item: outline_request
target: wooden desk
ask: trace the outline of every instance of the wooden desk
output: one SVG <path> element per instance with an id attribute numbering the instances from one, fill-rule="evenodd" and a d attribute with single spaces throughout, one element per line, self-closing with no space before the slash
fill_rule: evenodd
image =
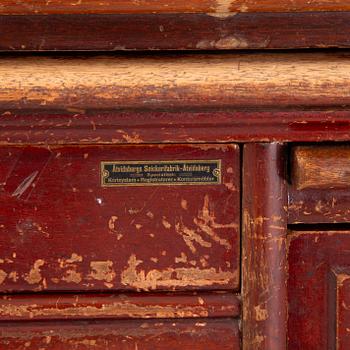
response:
<path id="1" fill-rule="evenodd" d="M 78 54 L 48 53 L 2 54 L 0 62 L 0 349 L 38 349 L 203 350 L 308 350 L 349 349 L 349 259 L 350 77 L 350 56 L 346 50 L 319 52 L 283 52 L 129 53 L 107 54 L 103 52 Z M 210 3 L 192 2 L 190 14 L 181 2 L 172 4 L 182 15 L 174 14 L 160 1 L 154 15 L 150 1 L 137 8 L 125 2 L 125 13 L 116 13 L 111 5 L 89 16 L 89 3 L 79 3 L 76 12 L 63 2 L 57 7 L 37 2 L 28 7 L 9 1 L 6 8 L 0 8 L 0 28 L 7 28 L 0 40 L 0 49 L 29 50 L 114 50 L 125 44 L 131 49 L 204 49 L 271 48 L 333 46 L 336 37 L 340 46 L 348 46 L 347 4 L 339 1 L 330 13 L 330 2 L 318 2 L 305 8 L 305 2 L 282 3 L 279 9 L 267 1 L 249 4 L 247 13 L 231 4 L 222 11 Z M 291 36 L 279 36 L 269 25 L 270 41 L 262 46 L 251 33 L 253 18 L 266 23 L 275 18 L 289 23 Z M 134 29 L 157 27 L 161 40 L 148 41 L 151 30 L 127 36 L 115 36 L 121 29 L 112 25 L 129 21 L 135 15 Z M 219 27 L 208 37 L 202 35 L 206 22 Z M 182 21 L 189 21 L 193 36 L 178 29 Z M 322 34 L 341 22 L 337 32 L 328 36 Z M 72 29 L 80 21 L 87 21 L 84 30 Z M 241 21 L 245 39 L 236 30 L 237 21 Z M 171 37 L 164 19 L 174 24 Z M 64 22 L 73 37 L 64 38 Z M 33 24 L 28 35 L 22 35 L 29 21 Z M 320 31 L 310 36 L 310 28 L 317 24 Z M 320 18 L 336 18 L 338 22 L 320 22 Z M 93 26 L 97 23 L 104 28 L 101 32 Z M 44 40 L 39 34 L 44 26 Z"/>

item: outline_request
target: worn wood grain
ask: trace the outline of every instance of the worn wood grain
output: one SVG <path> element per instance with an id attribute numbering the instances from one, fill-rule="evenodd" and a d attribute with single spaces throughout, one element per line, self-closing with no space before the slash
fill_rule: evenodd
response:
<path id="1" fill-rule="evenodd" d="M 128 56 L 84 58 L 12 57 L 4 57 L 0 59 L 0 109 L 119 109 L 182 108 L 267 107 L 271 108 L 290 107 L 313 107 L 346 106 L 350 105 L 350 96 L 348 92 L 350 77 L 350 54 L 346 52 L 336 53 L 262 54 L 161 56 L 155 57 L 136 57 Z"/>
<path id="2" fill-rule="evenodd" d="M 243 197 L 242 267 L 243 283 L 242 288 L 243 310 L 243 350 L 269 350 L 274 349 L 283 350 L 287 349 L 286 345 L 287 329 L 287 300 L 286 281 L 287 277 L 286 260 L 287 210 L 287 195 L 285 167 L 285 150 L 282 144 L 273 143 L 269 144 L 249 144 L 244 146 L 243 157 Z"/>
<path id="3" fill-rule="evenodd" d="M 240 350 L 240 338 L 237 320 L 228 319 L 199 319 L 197 320 L 141 320 L 97 321 L 45 322 L 26 322 L 2 323 L 0 330 L 0 347 L 9 350 L 17 350 L 21 349 L 32 350 L 44 349 L 49 350 L 83 350 L 87 349 L 102 350 L 163 350 L 167 348 L 174 350 L 192 349 L 197 350 Z"/>
<path id="4" fill-rule="evenodd" d="M 16 15 L 12 16 L 0 15 L 0 51 L 17 51 L 90 50 L 94 51 L 141 50 L 204 50 L 261 49 L 350 47 L 350 40 L 348 33 L 350 29 L 350 12 L 248 13 L 237 13 L 230 16 L 214 16 L 206 14 L 174 14 L 92 15 Z"/>
<path id="5" fill-rule="evenodd" d="M 324 188 L 328 189 L 337 188 L 350 188 L 350 147 L 342 145 L 330 145 L 326 146 L 318 145 L 312 146 L 303 146 L 295 147 L 292 151 L 292 157 L 293 167 L 292 182 L 297 190 L 301 190 L 311 188 Z"/>
<path id="6" fill-rule="evenodd" d="M 200 112 L 196 111 L 176 112 L 143 112 L 137 111 L 121 112 L 94 112 L 74 111 L 62 113 L 44 112 L 32 112 L 24 111 L 23 113 L 6 111 L 1 113 L 0 122 L 0 145 L 21 145 L 74 144 L 89 145 L 96 144 L 155 143 L 183 143 L 232 142 L 317 141 L 321 140 L 334 141 L 350 141 L 350 110 L 326 111 L 263 111 L 255 110 L 253 111 L 222 111 Z"/>
<path id="7" fill-rule="evenodd" d="M 313 349 L 324 350 L 335 349 L 344 350 L 348 348 L 349 343 L 348 328 L 350 324 L 350 316 L 347 309 L 349 300 L 348 301 L 350 236 L 349 231 L 291 231 L 288 240 L 288 265 L 289 269 L 288 286 L 289 315 L 288 322 L 288 349 Z"/>
<path id="8" fill-rule="evenodd" d="M 235 145 L 156 145 L 83 147 L 83 146 L 0 148 L 0 258 L 0 292 L 39 291 L 166 290 L 195 290 L 208 289 L 238 290 L 240 277 L 239 218 L 240 169 L 239 148 Z M 195 160 L 222 160 L 222 184 L 171 186 L 135 186 L 101 187 L 101 161 L 146 160 Z"/>
<path id="9" fill-rule="evenodd" d="M 92 319 L 124 319 L 128 318 L 143 319 L 157 318 L 161 319 L 168 318 L 232 317 L 240 317 L 240 301 L 238 296 L 231 293 L 214 292 L 210 293 L 194 293 L 165 293 L 161 294 L 149 293 L 123 294 L 25 294 L 5 295 L 0 298 L 0 321 L 29 320 Z"/>
<path id="10" fill-rule="evenodd" d="M 190 12 L 209 13 L 252 12 L 261 11 L 265 12 L 274 11 L 280 12 L 297 11 L 344 11 L 350 9 L 349 1 L 343 0 L 281 0 L 277 2 L 272 0 L 191 0 L 186 2 L 182 0 L 142 0 L 137 2 L 130 0 L 114 1 L 81 0 L 83 1 L 62 0 L 58 0 L 51 2 L 47 2 L 43 0 L 28 0 L 24 2 L 17 0 L 2 0 L 0 8 L 0 13 L 5 14 L 72 13 L 153 13 Z"/>

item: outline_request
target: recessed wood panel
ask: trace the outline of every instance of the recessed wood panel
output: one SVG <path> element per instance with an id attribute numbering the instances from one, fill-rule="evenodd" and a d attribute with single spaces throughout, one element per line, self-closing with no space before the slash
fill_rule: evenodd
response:
<path id="1" fill-rule="evenodd" d="M 0 215 L 0 291 L 127 290 L 237 289 L 239 285 L 239 172 L 239 148 L 234 145 L 212 145 L 107 146 L 87 147 L 76 146 L 66 147 L 17 147 L 1 148 L 0 169 L 0 202 L 2 209 Z M 213 160 L 221 162 L 220 184 L 153 185 L 106 187 L 101 186 L 101 162 L 106 161 L 136 161 Z"/>
<path id="2" fill-rule="evenodd" d="M 348 349 L 349 340 L 348 331 L 350 323 L 350 317 L 347 307 L 349 300 L 349 292 L 350 242 L 350 232 L 346 231 L 306 232 L 299 232 L 293 231 L 289 238 L 288 265 L 289 269 L 288 290 L 289 315 L 288 324 L 288 348 L 295 350 L 314 349 L 323 350 L 336 349 L 343 350 Z"/>
<path id="3" fill-rule="evenodd" d="M 337 350 L 346 350 L 350 348 L 350 289 L 350 269 L 341 270 L 335 271 L 336 284 L 337 290 L 336 298 L 337 304 L 336 303 L 337 312 L 336 325 L 337 329 L 336 332 Z"/>

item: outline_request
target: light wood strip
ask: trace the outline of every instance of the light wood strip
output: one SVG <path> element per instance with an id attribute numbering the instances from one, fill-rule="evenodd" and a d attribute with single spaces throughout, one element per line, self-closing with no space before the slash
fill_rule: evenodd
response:
<path id="1" fill-rule="evenodd" d="M 131 109 L 178 108 L 264 107 L 274 108 L 308 106 L 343 106 L 350 105 L 350 53 L 322 54 L 265 54 L 160 56 L 156 57 L 126 56 L 83 58 L 52 58 L 40 57 L 4 58 L 0 59 L 0 109 L 65 109 L 72 110 L 133 108 Z"/>
<path id="2" fill-rule="evenodd" d="M 216 14 L 246 12 L 286 12 L 309 11 L 345 11 L 350 10 L 350 5 L 349 1 L 343 0 L 282 0 L 278 1 L 274 0 L 192 0 L 188 1 L 178 0 L 142 0 L 138 1 L 128 0 L 109 1 L 103 0 L 99 1 L 95 0 L 56 0 L 52 1 L 38 0 L 29 0 L 25 1 L 13 0 L 3 0 L 0 5 L 0 14 L 39 14 L 86 13 L 149 13 L 211 13 Z"/>
<path id="3" fill-rule="evenodd" d="M 350 188 L 350 147 L 344 146 L 317 146 L 302 146 L 294 148 L 292 157 L 293 161 L 293 185 L 299 190 L 313 188 Z"/>

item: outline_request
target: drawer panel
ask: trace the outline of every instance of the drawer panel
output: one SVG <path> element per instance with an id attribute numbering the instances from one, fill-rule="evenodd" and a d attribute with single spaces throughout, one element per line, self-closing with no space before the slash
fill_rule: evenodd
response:
<path id="1" fill-rule="evenodd" d="M 0 149 L 0 281 L 0 292 L 24 291 L 137 290 L 237 289 L 239 285 L 239 148 L 235 145 L 139 145 L 141 146 L 41 147 L 6 147 Z M 182 186 L 175 183 L 160 183 L 170 176 L 166 170 L 146 169 L 153 179 L 156 173 L 159 183 L 123 183 L 116 186 L 106 186 L 101 182 L 103 169 L 100 164 L 107 161 L 119 166 L 107 168 L 111 173 L 109 178 L 134 179 L 141 175 L 133 167 L 135 160 L 144 166 L 145 162 L 170 162 L 197 161 L 200 167 L 182 168 Z M 221 173 L 214 175 L 221 181 L 213 182 L 213 168 L 207 165 L 209 160 L 221 165 Z M 195 183 L 189 184 L 188 176 Z"/>
<path id="2" fill-rule="evenodd" d="M 293 183 L 298 190 L 314 188 L 320 189 L 345 188 L 350 188 L 350 147 L 346 146 L 317 146 L 305 146 L 295 147 L 292 154 L 293 168 Z"/>
<path id="3" fill-rule="evenodd" d="M 4 323 L 0 330 L 0 348 L 10 350 L 17 350 L 21 349 L 32 350 L 44 349 L 49 350 L 83 350 L 87 349 L 102 350 L 162 350 L 166 349 L 177 350 L 191 349 L 196 350 L 240 350 L 240 338 L 237 320 L 225 319 L 171 320 L 139 320 L 134 320 L 99 322 L 64 322 L 46 323 L 37 322 L 15 323 Z"/>
<path id="4" fill-rule="evenodd" d="M 350 147 L 343 144 L 335 144 L 331 145 L 320 145 L 300 146 L 292 148 L 291 161 L 291 185 L 289 188 L 289 214 L 288 221 L 290 224 L 303 223 L 311 224 L 318 223 L 346 223 L 350 221 L 350 194 L 349 190 L 350 186 Z"/>

